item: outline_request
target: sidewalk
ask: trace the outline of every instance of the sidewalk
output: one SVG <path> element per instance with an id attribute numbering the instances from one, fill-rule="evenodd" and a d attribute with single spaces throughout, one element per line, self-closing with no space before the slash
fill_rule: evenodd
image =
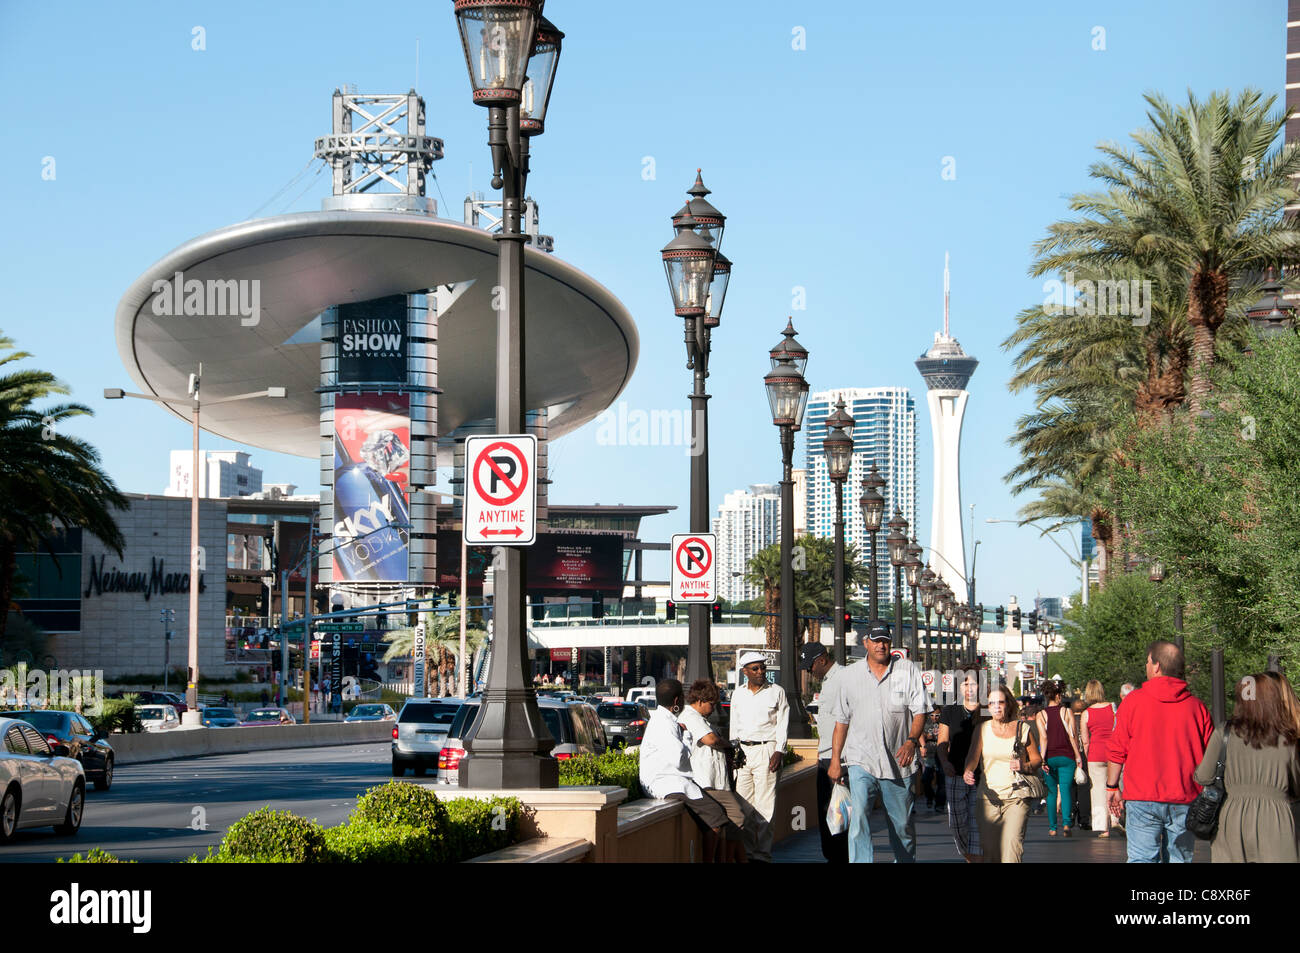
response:
<path id="1" fill-rule="evenodd" d="M 1109 837 L 1101 838 L 1087 830 L 1074 830 L 1072 838 L 1049 837 L 1046 814 L 1030 816 L 1026 837 L 1024 863 L 1125 863 L 1127 859 L 1125 838 L 1122 832 L 1113 829 Z M 944 813 L 933 813 L 922 800 L 915 809 L 916 858 L 921 863 L 964 863 L 956 851 Z M 790 836 L 773 849 L 773 863 L 826 863 L 821 853 L 819 832 L 814 824 L 813 829 Z M 892 863 L 895 859 L 887 837 L 885 813 L 878 808 L 871 815 L 874 863 Z M 1194 857 L 1196 863 L 1209 863 L 1209 842 L 1197 840 Z"/>

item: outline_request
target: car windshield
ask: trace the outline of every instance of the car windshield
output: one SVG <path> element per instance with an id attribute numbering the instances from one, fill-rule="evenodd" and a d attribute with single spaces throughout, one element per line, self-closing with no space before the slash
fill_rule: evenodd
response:
<path id="1" fill-rule="evenodd" d="M 253 721 L 279 720 L 281 713 L 277 710 L 258 710 L 251 713 L 248 720 Z"/>
<path id="2" fill-rule="evenodd" d="M 462 706 L 458 703 L 445 704 L 441 703 L 408 703 L 403 708 L 398 720 L 403 723 L 412 723 L 429 724 L 450 727 L 454 721 L 457 713 Z"/>
<path id="3" fill-rule="evenodd" d="M 384 714 L 382 706 L 376 705 L 364 705 L 355 707 L 351 713 L 354 716 L 379 716 Z"/>
<path id="4" fill-rule="evenodd" d="M 217 708 L 214 707 L 205 709 L 205 717 L 210 718 L 233 718 L 234 714 L 233 710 L 229 708 Z"/>
<path id="5" fill-rule="evenodd" d="M 37 728 L 43 731 L 66 731 L 66 723 L 67 715 L 61 712 L 47 711 L 28 711 L 26 712 L 15 712 L 10 716 L 19 718 Z"/>
<path id="6" fill-rule="evenodd" d="M 598 716 L 602 718 L 621 719 L 634 719 L 638 713 L 637 705 L 633 704 L 600 704 L 597 710 Z"/>
<path id="7" fill-rule="evenodd" d="M 141 720 L 160 720 L 163 716 L 163 710 L 156 708 L 143 708 L 138 709 Z"/>

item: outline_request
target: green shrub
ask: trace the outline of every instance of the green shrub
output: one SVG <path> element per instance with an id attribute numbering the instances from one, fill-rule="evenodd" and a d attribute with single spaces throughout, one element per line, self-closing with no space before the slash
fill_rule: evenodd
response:
<path id="1" fill-rule="evenodd" d="M 617 785 L 627 789 L 629 801 L 643 796 L 639 780 L 639 754 L 627 753 L 625 749 L 611 749 L 600 755 L 583 755 L 559 761 L 559 782 L 561 786 Z"/>
<path id="2" fill-rule="evenodd" d="M 352 816 L 353 821 L 371 821 L 379 824 L 424 827 L 440 833 L 445 830 L 447 822 L 447 810 L 432 791 L 413 783 L 398 781 L 393 781 L 369 789 L 362 795 Z"/>
<path id="3" fill-rule="evenodd" d="M 493 797 L 487 800 L 472 798 L 458 798 L 447 801 L 445 805 L 449 823 L 448 837 L 450 848 L 449 859 L 457 862 L 505 848 L 518 841 L 523 804 L 516 798 Z"/>
<path id="4" fill-rule="evenodd" d="M 447 833 L 443 830 L 436 831 L 428 827 L 380 823 L 373 821 L 353 819 L 350 823 L 324 831 L 330 861 L 341 863 L 439 863 L 448 859 Z"/>
<path id="5" fill-rule="evenodd" d="M 121 699 L 104 699 L 99 715 L 86 714 L 88 719 L 96 729 L 106 734 L 116 731 L 127 733 L 138 733 L 143 731 L 143 726 L 135 707 L 136 695 L 129 695 Z"/>
<path id="6" fill-rule="evenodd" d="M 124 861 L 114 855 L 99 848 L 93 848 L 84 856 L 79 853 L 75 854 L 70 858 L 59 858 L 56 863 L 137 863 L 133 860 Z"/>
<path id="7" fill-rule="evenodd" d="M 261 861 L 316 862 L 323 859 L 326 849 L 325 835 L 320 825 L 286 811 L 280 812 L 274 811 L 268 806 L 243 817 L 231 826 L 221 844 L 220 853 L 228 858 L 247 858 Z"/>

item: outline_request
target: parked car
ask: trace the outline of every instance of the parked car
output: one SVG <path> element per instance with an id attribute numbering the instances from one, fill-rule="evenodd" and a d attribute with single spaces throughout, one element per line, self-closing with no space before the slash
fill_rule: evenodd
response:
<path id="1" fill-rule="evenodd" d="M 409 768 L 417 776 L 423 776 L 429 769 L 437 776 L 440 753 L 445 744 L 454 720 L 464 703 L 459 698 L 423 698 L 406 700 L 392 730 L 392 772 L 394 777 L 402 777 Z"/>
<path id="2" fill-rule="evenodd" d="M 258 726 L 296 724 L 296 719 L 284 708 L 273 707 L 254 709 L 240 725 L 245 727 Z"/>
<path id="3" fill-rule="evenodd" d="M 641 703 L 614 701 L 600 704 L 595 710 L 611 747 L 620 744 L 630 747 L 641 743 L 649 717 L 649 710 Z"/>
<path id="4" fill-rule="evenodd" d="M 350 722 L 395 721 L 398 716 L 388 704 L 364 704 L 354 707 L 344 721 Z"/>
<path id="5" fill-rule="evenodd" d="M 550 752 L 551 756 L 561 760 L 584 754 L 602 754 L 608 746 L 604 730 L 594 708 L 587 704 L 565 702 L 547 698 L 538 698 L 538 705 L 546 726 L 556 743 Z M 471 718 L 477 716 L 480 700 L 468 699 L 457 714 L 451 726 L 447 740 L 439 755 L 436 783 L 454 785 L 459 784 L 459 765 L 465 754 L 462 739 Z"/>
<path id="6" fill-rule="evenodd" d="M 637 687 L 628 690 L 625 697 L 625 701 L 632 702 L 644 702 L 647 698 L 653 700 L 655 697 L 655 688 Z"/>
<path id="7" fill-rule="evenodd" d="M 88 720 L 76 712 L 53 710 L 19 710 L 5 713 L 6 717 L 20 719 L 32 725 L 43 735 L 55 755 L 73 758 L 81 764 L 87 781 L 94 781 L 97 790 L 106 791 L 112 786 L 114 752 L 105 735 L 91 725 Z"/>
<path id="8" fill-rule="evenodd" d="M 201 709 L 200 717 L 203 727 L 213 728 L 236 727 L 240 725 L 240 721 L 234 710 L 228 707 L 206 706 Z"/>
<path id="9" fill-rule="evenodd" d="M 0 717 L 0 844 L 11 842 L 18 830 L 51 825 L 61 835 L 75 834 L 81 825 L 85 795 L 85 774 L 81 765 L 76 759 L 55 755 L 46 740 L 33 725 L 18 719 Z"/>
<path id="10" fill-rule="evenodd" d="M 119 699 L 128 694 L 136 696 L 136 705 L 172 705 L 178 714 L 182 714 L 189 709 L 183 697 L 169 692 L 146 690 L 135 691 L 119 690 L 109 694 L 105 697 Z"/>
<path id="11" fill-rule="evenodd" d="M 145 732 L 156 732 L 180 728 L 180 718 L 175 708 L 170 704 L 158 704 L 156 705 L 137 705 L 136 710 L 141 720 Z"/>

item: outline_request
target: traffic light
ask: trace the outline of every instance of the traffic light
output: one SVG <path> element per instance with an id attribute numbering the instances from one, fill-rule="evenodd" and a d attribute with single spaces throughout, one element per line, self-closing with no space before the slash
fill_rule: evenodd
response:
<path id="1" fill-rule="evenodd" d="M 1032 632 L 1037 631 L 1038 619 L 1038 614 L 1037 610 L 1031 610 L 1028 614 L 1028 630 Z"/>
<path id="2" fill-rule="evenodd" d="M 844 624 L 846 629 L 852 629 L 852 618 L 851 613 L 846 611 L 844 614 Z"/>
<path id="3" fill-rule="evenodd" d="M 711 621 L 715 623 L 722 623 L 722 607 L 720 603 L 714 603 L 711 608 Z"/>
<path id="4" fill-rule="evenodd" d="M 1017 607 L 1012 610 L 1012 624 L 1013 628 L 1020 629 L 1021 625 L 1021 610 Z"/>
<path id="5" fill-rule="evenodd" d="M 670 600 L 666 604 L 666 621 L 674 621 L 676 617 L 676 603 Z"/>
<path id="6" fill-rule="evenodd" d="M 986 655 L 981 653 L 978 657 L 978 668 L 983 669 L 987 667 L 987 662 Z"/>
<path id="7" fill-rule="evenodd" d="M 1005 628 L 1005 608 L 1000 605 L 996 608 L 995 613 L 996 626 L 999 630 Z"/>

